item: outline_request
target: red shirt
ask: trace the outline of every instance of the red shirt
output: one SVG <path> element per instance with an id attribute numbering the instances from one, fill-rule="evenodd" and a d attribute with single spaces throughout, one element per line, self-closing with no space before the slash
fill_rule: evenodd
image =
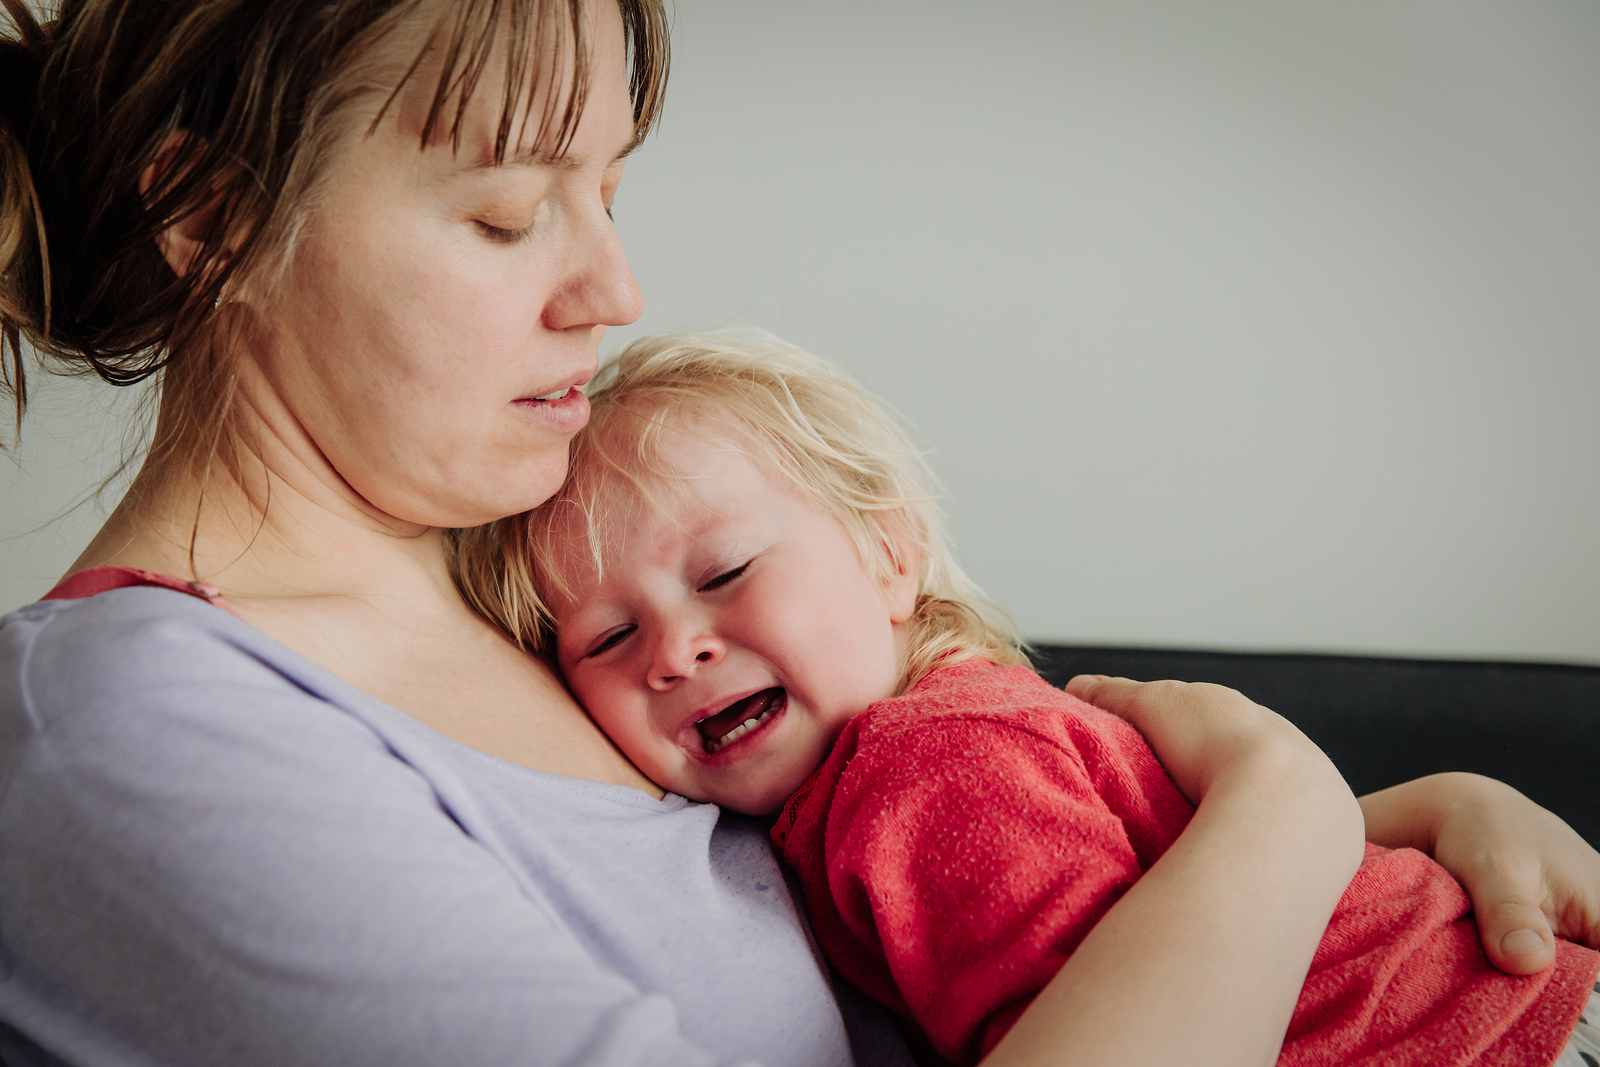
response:
<path id="1" fill-rule="evenodd" d="M 906 695 L 878 702 L 848 724 L 826 762 L 788 802 L 771 834 L 782 856 L 798 873 L 809 919 L 827 958 L 847 980 L 912 1023 L 940 1055 L 957 1064 L 974 1064 L 993 1047 L 1103 914 L 1179 835 L 1193 812 L 1138 733 L 1123 721 L 1055 689 L 1025 668 L 970 661 L 933 672 Z M 1285 1065 L 1547 1065 L 1561 1052 L 1600 968 L 1600 953 L 1559 941 L 1556 966 L 1535 976 L 1513 977 L 1495 969 L 1482 951 L 1467 896 L 1449 874 L 1421 852 L 1368 847 L 1366 859 L 1342 898 L 1318 949 L 1278 1060 Z"/>

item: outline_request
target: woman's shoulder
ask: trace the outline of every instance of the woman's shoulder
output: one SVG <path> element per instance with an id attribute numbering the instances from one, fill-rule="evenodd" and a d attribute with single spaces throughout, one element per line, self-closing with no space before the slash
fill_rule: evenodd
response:
<path id="1" fill-rule="evenodd" d="M 513 767 L 459 743 L 357 687 L 207 600 L 167 586 L 120 587 L 81 598 L 42 600 L 0 619 L 0 795 L 22 775 L 59 790 L 79 776 L 156 779 L 169 774 L 193 781 L 199 766 L 224 790 L 274 794 L 327 790 L 335 780 L 369 793 L 418 785 L 445 802 L 481 806 L 486 799 L 533 796 L 583 813 L 639 806 L 643 793 Z M 663 806 L 652 801 L 642 806 L 653 812 Z"/>
<path id="2" fill-rule="evenodd" d="M 325 715 L 332 705 L 348 705 L 359 695 L 330 674 L 226 612 L 197 597 L 158 587 L 129 587 L 79 599 L 39 601 L 0 619 L 0 725 L 9 745 L 50 728 L 84 740 L 116 734 L 137 718 L 140 738 L 158 738 L 164 728 L 203 718 L 213 726 L 231 720 L 242 727 L 283 715 Z"/>
<path id="3" fill-rule="evenodd" d="M 166 779 L 196 780 L 196 766 L 225 779 L 238 791 L 298 786 L 316 761 L 285 750 L 284 738 L 297 737 L 325 752 L 381 754 L 386 746 L 369 713 L 358 705 L 359 693 L 255 629 L 199 598 L 162 588 L 131 586 L 79 599 L 44 600 L 0 619 L 0 788 L 9 799 L 118 785 L 130 813 L 163 792 Z M 385 761 L 366 758 L 377 769 Z"/>
<path id="4" fill-rule="evenodd" d="M 36 602 L 0 618 L 0 657 L 7 691 L 18 687 L 40 696 L 85 695 L 96 688 L 125 693 L 132 687 L 169 682 L 175 686 L 189 681 L 281 677 L 298 667 L 298 657 L 234 617 L 199 598 L 152 586 L 115 589 L 80 599 L 49 599 Z"/>

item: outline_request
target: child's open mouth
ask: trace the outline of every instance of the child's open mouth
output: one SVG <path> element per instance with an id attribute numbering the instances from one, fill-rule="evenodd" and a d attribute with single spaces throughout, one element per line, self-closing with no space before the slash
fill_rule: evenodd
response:
<path id="1" fill-rule="evenodd" d="M 773 687 L 759 692 L 736 702 L 718 713 L 703 720 L 696 724 L 704 740 L 704 749 L 707 754 L 713 754 L 757 729 L 786 706 L 786 691 L 780 687 Z"/>

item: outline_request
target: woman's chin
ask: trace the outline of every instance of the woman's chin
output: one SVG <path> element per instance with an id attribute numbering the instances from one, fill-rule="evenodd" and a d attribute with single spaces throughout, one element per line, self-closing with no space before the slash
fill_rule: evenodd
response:
<path id="1" fill-rule="evenodd" d="M 565 441 L 558 447 L 544 450 L 545 454 L 530 462 L 526 462 L 513 472 L 481 483 L 470 494 L 462 493 L 455 509 L 459 518 L 473 520 L 450 523 L 455 527 L 476 526 L 531 510 L 550 499 L 560 488 L 566 478 L 568 466 L 568 449 Z"/>
<path id="2" fill-rule="evenodd" d="M 560 486 L 565 476 L 566 466 L 564 452 L 557 470 L 551 470 L 549 465 L 511 477 L 473 484 L 467 477 L 451 486 L 418 487 L 416 491 L 402 496 L 390 492 L 381 499 L 367 501 L 376 510 L 403 523 L 429 528 L 469 528 L 479 526 L 530 510 L 547 500 Z"/>

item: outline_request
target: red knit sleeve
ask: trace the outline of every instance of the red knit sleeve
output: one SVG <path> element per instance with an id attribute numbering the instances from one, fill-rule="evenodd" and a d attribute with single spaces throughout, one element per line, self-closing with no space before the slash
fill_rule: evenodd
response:
<path id="1" fill-rule="evenodd" d="M 1097 794 L 1083 760 L 1071 746 L 1011 722 L 942 716 L 923 727 L 881 735 L 855 749 L 838 781 L 827 819 L 826 874 L 839 917 L 858 943 L 879 949 L 907 1009 L 940 1054 L 955 1063 L 975 1063 L 997 1042 L 1030 1000 L 1051 979 L 1094 924 L 1141 874 L 1141 865 L 1122 821 Z"/>

